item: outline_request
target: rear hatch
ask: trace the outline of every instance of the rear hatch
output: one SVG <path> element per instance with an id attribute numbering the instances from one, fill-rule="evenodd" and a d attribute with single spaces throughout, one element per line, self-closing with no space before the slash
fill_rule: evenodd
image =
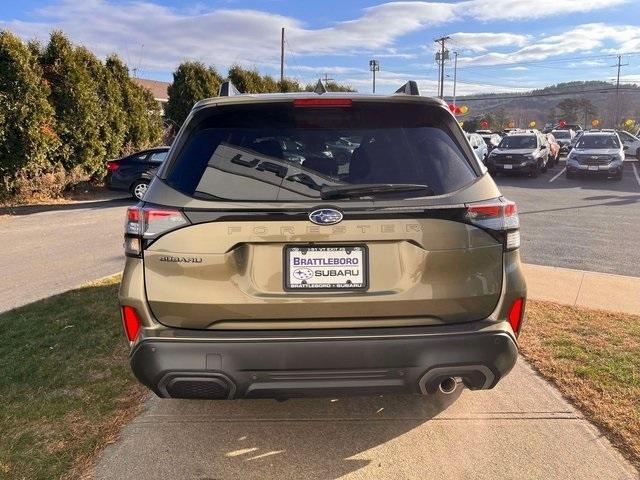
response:
<path id="1" fill-rule="evenodd" d="M 313 99 L 231 103 L 203 108 L 189 118 L 162 172 L 147 194 L 144 261 L 146 291 L 149 305 L 157 320 L 166 325 L 194 329 L 302 329 L 424 325 L 472 321 L 487 317 L 495 308 L 502 290 L 504 238 L 473 219 L 497 214 L 492 206 L 502 204 L 493 181 L 483 173 L 454 118 L 441 105 L 424 101 L 327 98 L 324 104 Z M 479 202 L 478 215 L 471 215 L 469 205 Z M 337 144 L 351 145 L 337 150 Z"/>

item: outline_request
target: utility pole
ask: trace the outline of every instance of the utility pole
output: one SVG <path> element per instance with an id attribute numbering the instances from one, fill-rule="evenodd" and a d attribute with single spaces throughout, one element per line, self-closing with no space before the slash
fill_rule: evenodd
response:
<path id="1" fill-rule="evenodd" d="M 325 73 L 324 76 L 323 80 L 325 84 L 325 86 L 327 85 L 329 81 L 334 81 L 334 79 L 333 78 L 329 78 L 327 73 Z"/>
<path id="2" fill-rule="evenodd" d="M 622 56 L 617 54 L 617 65 L 613 65 L 617 68 L 616 91 L 615 96 L 615 116 L 613 128 L 617 128 L 619 123 L 620 107 L 619 98 L 620 76 L 621 67 L 629 65 L 628 63 L 622 64 L 621 62 Z"/>
<path id="3" fill-rule="evenodd" d="M 285 33 L 285 29 L 286 28 L 282 27 L 281 32 L 281 49 L 280 70 L 280 80 L 281 86 L 284 82 L 284 51 Z"/>
<path id="4" fill-rule="evenodd" d="M 454 74 L 453 95 L 453 102 L 454 108 L 456 105 L 456 94 L 457 74 L 457 65 L 458 53 L 456 50 L 454 53 Z"/>
<path id="5" fill-rule="evenodd" d="M 370 70 L 372 73 L 372 82 L 373 82 L 372 87 L 372 91 L 375 95 L 375 87 L 376 71 L 380 71 L 379 61 L 374 59 L 371 59 L 369 63 Z"/>
<path id="6" fill-rule="evenodd" d="M 443 99 L 444 95 L 444 66 L 445 62 L 448 58 L 448 50 L 445 49 L 445 42 L 451 38 L 448 36 L 443 36 L 433 41 L 436 43 L 440 43 L 440 52 L 437 52 L 436 56 L 436 60 L 439 61 L 439 90 L 438 94 L 439 98 Z"/>

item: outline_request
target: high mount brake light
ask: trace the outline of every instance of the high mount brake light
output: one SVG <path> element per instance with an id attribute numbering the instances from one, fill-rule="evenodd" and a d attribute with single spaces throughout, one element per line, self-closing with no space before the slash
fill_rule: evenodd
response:
<path id="1" fill-rule="evenodd" d="M 125 253 L 130 256 L 140 256 L 145 241 L 151 240 L 162 234 L 183 226 L 189 223 L 185 216 L 179 210 L 173 209 L 150 207 L 142 207 L 134 206 L 127 209 L 125 228 Z"/>
<path id="2" fill-rule="evenodd" d="M 299 108 L 347 108 L 352 106 L 352 99 L 318 99 L 312 98 L 310 99 L 296 99 L 293 103 L 294 107 Z"/>
<path id="3" fill-rule="evenodd" d="M 519 219 L 515 202 L 504 199 L 498 199 L 494 201 L 468 205 L 466 215 L 468 221 L 474 225 L 487 230 L 502 233 L 504 238 L 504 244 L 505 250 L 513 250 L 520 247 Z"/>

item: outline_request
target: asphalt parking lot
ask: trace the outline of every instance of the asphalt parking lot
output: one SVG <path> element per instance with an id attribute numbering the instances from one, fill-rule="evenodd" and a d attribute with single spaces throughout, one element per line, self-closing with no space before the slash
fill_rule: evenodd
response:
<path id="1" fill-rule="evenodd" d="M 601 272 L 640 277 L 640 164 L 634 161 L 625 163 L 624 179 L 620 181 L 598 177 L 580 177 L 569 180 L 563 174 L 564 160 L 560 164 L 535 179 L 524 176 L 511 176 L 497 175 L 496 181 L 505 196 L 517 202 L 520 215 L 523 260 L 527 263 Z"/>

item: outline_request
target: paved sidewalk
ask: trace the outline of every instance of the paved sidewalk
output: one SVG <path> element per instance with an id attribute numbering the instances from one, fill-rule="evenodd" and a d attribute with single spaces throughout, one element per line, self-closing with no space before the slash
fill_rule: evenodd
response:
<path id="1" fill-rule="evenodd" d="M 559 394 L 555 388 L 535 373 L 521 358 L 512 372 L 494 390 L 474 392 L 465 390 L 449 397 L 385 396 L 336 399 L 294 399 L 283 403 L 267 400 L 220 402 L 149 399 L 146 411 L 125 428 L 120 440 L 107 448 L 94 471 L 96 479 L 159 478 L 189 479 L 276 478 L 280 479 L 313 478 L 342 479 L 397 478 L 466 479 L 623 480 L 638 479 L 638 473 L 586 419 Z M 530 298 L 586 307 L 640 314 L 640 278 L 619 276 L 525 264 Z"/>
<path id="2" fill-rule="evenodd" d="M 524 268 L 529 298 L 588 308 L 598 309 L 640 315 L 640 278 L 554 267 L 525 264 Z"/>
<path id="3" fill-rule="evenodd" d="M 636 471 L 587 420 L 521 359 L 510 375 L 492 391 L 458 391 L 449 398 L 412 396 L 376 396 L 333 399 L 294 399 L 281 403 L 270 400 L 239 400 L 226 402 L 149 399 L 146 411 L 125 428 L 119 441 L 107 447 L 94 472 L 96 480 L 171 478 L 177 480 L 276 479 L 339 479 L 522 480 L 638 480 Z"/>

